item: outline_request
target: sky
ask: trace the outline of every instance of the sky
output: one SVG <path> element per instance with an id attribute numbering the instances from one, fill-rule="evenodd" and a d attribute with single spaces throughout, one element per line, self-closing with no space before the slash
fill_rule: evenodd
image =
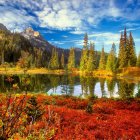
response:
<path id="1" fill-rule="evenodd" d="M 128 37 L 131 30 L 134 38 L 137 55 L 140 50 L 139 43 L 140 45 L 140 0 L 0 0 L 0 23 L 4 24 L 9 30 L 14 31 L 21 32 L 27 28 L 31 26 L 34 30 L 39 31 L 42 36 L 53 45 L 63 48 L 72 48 L 70 47 L 83 48 L 83 42 L 84 34 L 88 32 L 89 41 L 95 42 L 95 49 L 100 50 L 104 46 L 106 52 L 110 51 L 113 41 L 116 45 L 116 49 L 118 50 L 119 44 L 120 34 L 126 26 L 128 33 Z"/>

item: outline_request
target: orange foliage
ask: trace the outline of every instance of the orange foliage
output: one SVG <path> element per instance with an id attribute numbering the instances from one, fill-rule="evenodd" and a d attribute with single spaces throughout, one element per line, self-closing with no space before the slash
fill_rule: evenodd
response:
<path id="1" fill-rule="evenodd" d="M 111 99 L 101 99 L 93 100 L 92 102 L 93 114 L 88 114 L 85 110 L 87 106 L 89 101 L 84 99 L 80 99 L 75 97 L 55 96 L 47 96 L 42 94 L 37 96 L 37 101 L 39 105 L 43 108 L 45 112 L 41 118 L 41 119 L 37 121 L 33 124 L 26 123 L 26 111 L 22 117 L 20 121 L 24 129 L 19 128 L 22 133 L 17 132 L 11 137 L 15 139 L 21 139 L 28 138 L 28 134 L 33 134 L 32 137 L 36 137 L 41 139 L 41 134 L 45 139 L 64 140 L 82 140 L 111 139 L 115 140 L 122 139 L 140 139 L 140 119 L 139 121 L 140 115 L 140 100 L 125 101 L 121 100 L 116 101 Z M 1 101 L 0 102 L 1 108 L 5 102 L 6 98 L 0 94 Z"/>

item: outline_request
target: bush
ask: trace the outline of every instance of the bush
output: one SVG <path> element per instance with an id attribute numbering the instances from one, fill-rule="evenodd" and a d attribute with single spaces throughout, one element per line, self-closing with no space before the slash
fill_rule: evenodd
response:
<path id="1" fill-rule="evenodd" d="M 88 98 L 88 99 L 92 101 L 93 100 L 97 99 L 99 97 L 94 94 L 93 95 L 89 95 Z"/>
<path id="2" fill-rule="evenodd" d="M 25 111 L 28 116 L 29 117 L 27 118 L 31 120 L 31 116 L 32 117 L 32 121 L 34 122 L 39 119 L 40 119 L 43 114 L 43 112 L 40 108 L 40 107 L 37 102 L 36 99 L 37 98 L 33 96 L 29 99 L 28 104 L 26 107 Z"/>
<path id="3" fill-rule="evenodd" d="M 86 108 L 86 112 L 90 114 L 93 113 L 92 104 L 93 103 L 89 102 Z"/>

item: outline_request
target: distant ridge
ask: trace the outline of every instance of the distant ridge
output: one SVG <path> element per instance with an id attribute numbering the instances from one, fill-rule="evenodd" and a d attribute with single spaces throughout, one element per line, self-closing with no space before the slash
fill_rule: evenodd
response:
<path id="1" fill-rule="evenodd" d="M 9 30 L 5 27 L 7 26 L 4 26 L 1 22 L 0 25 L 0 30 L 4 30 L 7 31 Z"/>

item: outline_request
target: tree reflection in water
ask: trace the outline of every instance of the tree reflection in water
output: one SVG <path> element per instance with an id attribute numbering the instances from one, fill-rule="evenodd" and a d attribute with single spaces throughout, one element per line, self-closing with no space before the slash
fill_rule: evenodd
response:
<path id="1" fill-rule="evenodd" d="M 50 90 L 52 92 L 50 93 L 59 94 L 74 95 L 87 97 L 88 96 L 92 96 L 96 95 L 100 97 L 115 97 L 116 91 L 119 91 L 117 92 L 119 96 L 119 97 L 124 99 L 127 98 L 132 97 L 134 94 L 134 90 L 136 93 L 136 88 L 137 90 L 137 95 L 139 95 L 140 93 L 140 83 L 135 83 L 129 82 L 125 80 L 116 80 L 111 78 L 107 79 L 103 78 L 87 77 L 78 76 L 66 75 L 15 75 L 11 77 L 15 80 L 11 83 L 13 84 L 18 83 L 19 89 L 17 92 L 21 92 L 24 91 L 23 86 L 23 78 L 26 77 L 29 79 L 30 83 L 30 88 L 27 90 L 31 92 L 36 92 L 49 93 Z M 10 87 L 9 83 L 5 80 L 7 76 L 3 75 L 0 75 L 0 92 L 6 92 L 9 87 Z M 101 95 L 101 96 L 98 95 L 102 94 Z"/>

